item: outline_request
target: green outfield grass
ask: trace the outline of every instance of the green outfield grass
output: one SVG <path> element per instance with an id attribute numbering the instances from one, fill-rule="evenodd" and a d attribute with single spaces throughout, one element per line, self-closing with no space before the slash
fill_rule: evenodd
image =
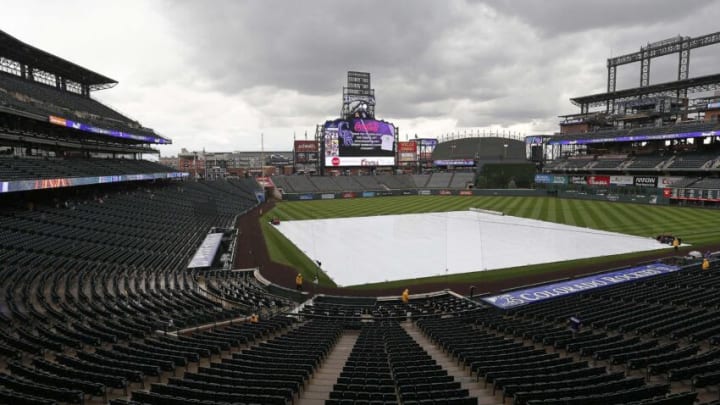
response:
<path id="1" fill-rule="evenodd" d="M 653 237 L 662 233 L 670 233 L 682 238 L 683 242 L 698 246 L 720 243 L 720 212 L 708 209 L 659 206 L 585 200 L 562 199 L 549 197 L 506 197 L 502 196 L 484 197 L 454 196 L 406 196 L 342 200 L 324 200 L 297 202 L 280 202 L 266 217 L 279 217 L 282 221 L 291 220 L 333 218 L 467 210 L 472 207 L 501 211 L 509 215 L 640 236 Z M 484 271 L 412 280 L 414 284 L 442 281 L 472 283 L 487 280 L 520 276 L 525 273 L 552 272 L 586 264 L 631 257 L 640 257 L 641 253 L 629 254 L 489 271 Z M 263 220 L 264 235 L 273 260 L 295 267 L 307 277 L 312 277 L 317 267 L 290 242 Z M 380 284 L 384 287 L 407 285 L 407 280 Z M 325 285 L 333 285 L 332 281 L 323 275 L 320 282 Z M 377 288 L 377 284 L 367 284 L 356 288 Z"/>

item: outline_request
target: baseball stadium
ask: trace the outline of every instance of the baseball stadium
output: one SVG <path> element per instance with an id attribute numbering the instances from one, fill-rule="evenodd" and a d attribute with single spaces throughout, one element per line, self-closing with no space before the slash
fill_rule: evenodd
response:
<path id="1" fill-rule="evenodd" d="M 188 154 L 171 167 L 142 157 L 161 154 L 159 148 L 174 141 L 94 98 L 94 92 L 115 87 L 118 82 L 0 30 L 0 404 L 218 405 L 235 404 L 320 405 L 456 405 L 472 404 L 561 405 L 612 404 L 663 405 L 720 404 L 720 143 L 720 74 L 690 77 L 690 51 L 720 43 L 720 31 L 697 37 L 679 36 L 641 46 L 639 51 L 607 58 L 607 91 L 569 99 L 580 112 L 559 116 L 558 132 L 526 136 L 491 131 L 402 140 L 398 126 L 382 118 L 369 72 L 348 71 L 339 116 L 319 117 L 314 136 L 293 142 L 291 158 L 272 156 L 284 169 L 230 174 L 218 163 L 211 177 L 197 154 Z M 676 81 L 651 83 L 650 60 L 669 55 L 678 58 Z M 640 86 L 617 90 L 619 66 L 640 65 Z"/>

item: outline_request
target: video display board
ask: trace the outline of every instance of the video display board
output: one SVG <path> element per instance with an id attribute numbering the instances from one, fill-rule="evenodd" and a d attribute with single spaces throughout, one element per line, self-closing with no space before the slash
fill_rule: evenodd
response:
<path id="1" fill-rule="evenodd" d="M 318 149 L 316 141 L 296 140 L 294 143 L 295 163 L 298 164 L 313 163 L 317 163 L 318 159 Z"/>
<path id="2" fill-rule="evenodd" d="M 417 159 L 417 142 L 413 141 L 409 141 L 405 142 L 398 142 L 398 162 L 415 162 Z"/>
<path id="3" fill-rule="evenodd" d="M 394 166 L 396 151 L 396 130 L 393 124 L 383 121 L 368 119 L 354 118 L 349 120 L 341 119 L 325 122 L 323 130 L 324 164 L 327 167 L 370 166 Z"/>

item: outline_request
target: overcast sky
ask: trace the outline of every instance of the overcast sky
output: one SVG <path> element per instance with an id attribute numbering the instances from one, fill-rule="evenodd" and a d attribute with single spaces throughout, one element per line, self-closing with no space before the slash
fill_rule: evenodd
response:
<path id="1" fill-rule="evenodd" d="M 435 137 L 446 133 L 490 128 L 532 134 L 556 132 L 559 115 L 579 112 L 567 99 L 606 90 L 606 58 L 639 50 L 641 45 L 679 35 L 695 36 L 720 30 L 720 9 L 717 2 L 702 0 L 667 1 L 589 0 L 518 1 L 368 0 L 361 2 L 330 0 L 274 0 L 38 1 L 3 2 L 0 28 L 23 41 L 119 81 L 115 88 L 93 93 L 96 98 L 173 140 L 173 145 L 160 147 L 163 156 L 175 154 L 182 148 L 211 151 L 260 150 L 263 132 L 265 150 L 291 150 L 294 132 L 299 140 L 314 135 L 315 125 L 340 115 L 341 91 L 348 69 L 371 72 L 377 100 L 376 117 L 396 123 L 404 137 Z M 694 51 L 690 66 L 690 77 L 718 73 L 720 49 L 718 45 Z M 676 78 L 677 55 L 652 60 L 651 83 L 670 81 Z M 618 89 L 638 86 L 640 67 L 636 64 L 619 68 Z"/>

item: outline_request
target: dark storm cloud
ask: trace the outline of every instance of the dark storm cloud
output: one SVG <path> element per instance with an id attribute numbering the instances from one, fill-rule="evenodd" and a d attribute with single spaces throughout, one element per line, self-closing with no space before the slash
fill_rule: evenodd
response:
<path id="1" fill-rule="evenodd" d="M 183 1 L 168 3 L 168 16 L 178 36 L 192 54 L 190 65 L 206 78 L 215 91 L 232 94 L 254 87 L 289 89 L 312 95 L 339 96 L 347 70 L 371 71 L 383 114 L 400 118 L 413 117 L 421 113 L 434 116 L 446 113 L 449 107 L 432 110 L 428 107 L 435 103 L 460 99 L 486 100 L 500 97 L 505 90 L 498 86 L 498 74 L 519 63 L 523 54 L 488 31 L 492 25 L 483 22 L 492 18 L 491 11 L 482 5 L 469 5 L 462 1 L 441 2 L 433 1 L 367 1 L 360 5 L 327 0 L 308 2 L 214 2 L 212 8 L 200 3 Z M 506 39 L 515 43 L 514 33 Z"/>
<path id="2" fill-rule="evenodd" d="M 630 26 L 645 26 L 663 23 L 671 23 L 690 15 L 697 15 L 700 10 L 706 7 L 716 7 L 715 3 L 704 0 L 667 1 L 647 0 L 581 0 L 524 1 L 510 0 L 476 0 L 490 6 L 510 18 L 518 18 L 524 20 L 541 32 L 551 35 L 584 31 L 596 29 L 626 28 Z"/>
<path id="3" fill-rule="evenodd" d="M 696 0 L 677 2 L 602 0 L 577 1 L 457 0 L 442 1 L 426 0 L 368 0 L 360 4 L 333 0 L 283 1 L 212 1 L 168 0 L 155 6 L 165 17 L 172 35 L 183 47 L 177 51 L 185 60 L 185 67 L 198 90 L 217 92 L 226 100 L 238 99 L 256 111 L 258 125 L 290 128 L 313 125 L 335 116 L 340 111 L 340 95 L 347 70 L 371 71 L 379 118 L 417 122 L 453 123 L 458 127 L 525 126 L 545 133 L 557 130 L 558 115 L 578 112 L 568 98 L 605 91 L 606 59 L 611 56 L 637 51 L 645 43 L 679 35 L 697 35 L 713 31 L 720 14 L 708 2 Z M 636 64 L 619 69 L 618 89 L 638 86 L 640 68 Z M 673 80 L 675 64 L 659 60 L 652 65 L 652 82 Z M 717 63 L 717 54 L 703 54 L 691 63 L 691 73 Z M 176 80 L 169 74 L 164 80 Z"/>
<path id="4" fill-rule="evenodd" d="M 173 145 L 163 149 L 176 151 L 181 147 L 212 150 L 257 149 L 263 132 L 267 148 L 291 149 L 293 133 L 314 132 L 316 124 L 339 115 L 346 70 L 371 71 L 376 95 L 378 117 L 397 123 L 405 132 L 429 137 L 473 127 L 506 127 L 521 131 L 547 133 L 557 131 L 558 115 L 579 112 L 568 98 L 606 91 L 606 58 L 636 51 L 644 44 L 679 35 L 697 36 L 719 30 L 720 10 L 713 1 L 536 0 L 367 0 L 361 3 L 337 0 L 224 0 L 210 1 L 182 0 L 93 2 L 89 0 L 10 2 L 0 14 L 0 26 L 18 38 L 121 81 L 118 87 L 94 96 L 173 139 Z M 718 73 L 720 46 L 692 50 L 690 77 Z M 651 83 L 673 80 L 677 76 L 675 57 L 652 60 Z M 618 69 L 618 89 L 638 86 L 639 63 Z M 107 24 L 109 14 L 125 24 Z M 84 24 L 66 24 L 81 17 Z"/>
<path id="5" fill-rule="evenodd" d="M 391 76 L 402 70 L 412 75 L 418 61 L 424 58 L 428 45 L 437 39 L 437 33 L 454 24 L 463 24 L 467 17 L 440 2 L 428 1 L 366 1 L 361 4 L 322 0 L 312 2 L 216 1 L 210 6 L 206 3 L 191 1 L 172 2 L 167 4 L 169 18 L 175 23 L 176 33 L 191 50 L 196 68 L 201 69 L 216 82 L 222 91 L 233 92 L 249 87 L 268 86 L 293 89 L 310 94 L 335 94 L 342 84 L 344 72 L 351 69 L 368 70 L 379 76 L 391 71 Z"/>

